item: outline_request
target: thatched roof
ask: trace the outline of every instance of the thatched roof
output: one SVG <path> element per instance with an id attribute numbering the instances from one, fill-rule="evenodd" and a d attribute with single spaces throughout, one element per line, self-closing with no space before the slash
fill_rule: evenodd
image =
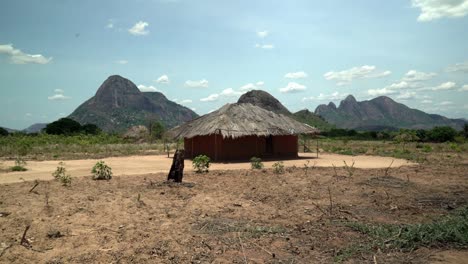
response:
<path id="1" fill-rule="evenodd" d="M 259 107 L 253 105 L 249 103 L 243 104 L 227 104 L 217 110 L 176 127 L 170 130 L 169 133 L 173 138 L 191 138 L 196 136 L 200 136 L 216 134 L 220 134 L 225 138 L 235 138 L 253 135 L 260 136 L 281 135 L 316 134 L 320 133 L 318 129 L 299 122 L 287 116 L 281 114 L 277 114 Z"/>

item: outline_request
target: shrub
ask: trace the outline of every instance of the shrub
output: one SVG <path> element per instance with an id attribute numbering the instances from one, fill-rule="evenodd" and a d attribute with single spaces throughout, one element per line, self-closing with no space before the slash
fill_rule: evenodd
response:
<path id="1" fill-rule="evenodd" d="M 285 170 L 284 169 L 284 165 L 282 161 L 278 161 L 280 162 L 275 162 L 272 166 L 274 170 L 275 173 L 278 174 L 283 174 Z"/>
<path id="2" fill-rule="evenodd" d="M 208 172 L 209 171 L 210 163 L 210 159 L 208 156 L 204 155 L 198 155 L 192 160 L 194 170 L 198 173 Z"/>
<path id="3" fill-rule="evenodd" d="M 52 175 L 54 178 L 62 183 L 62 185 L 67 186 L 71 184 L 71 177 L 68 173 L 67 175 L 65 165 L 63 162 L 59 162 L 59 166 L 57 167 L 56 171 L 52 173 Z"/>
<path id="4" fill-rule="evenodd" d="M 429 131 L 428 136 L 429 140 L 431 141 L 438 142 L 442 142 L 453 141 L 456 135 L 457 135 L 457 131 L 451 127 L 445 126 L 443 127 L 435 127 L 431 130 Z"/>
<path id="5" fill-rule="evenodd" d="M 264 166 L 260 158 L 254 157 L 253 156 L 250 160 L 251 164 L 251 168 L 254 169 L 262 169 Z"/>
<path id="6" fill-rule="evenodd" d="M 15 165 L 12 167 L 11 168 L 12 171 L 27 171 L 27 168 L 25 168 L 26 164 L 27 164 L 22 157 L 18 156 L 17 156 L 15 160 Z"/>
<path id="7" fill-rule="evenodd" d="M 0 136 L 8 136 L 9 134 L 9 132 L 5 129 L 1 127 L 0 128 Z"/>
<path id="8" fill-rule="evenodd" d="M 94 180 L 110 180 L 112 177 L 112 172 L 111 167 L 107 166 L 104 161 L 100 161 L 96 163 L 92 169 L 93 177 Z"/>
<path id="9" fill-rule="evenodd" d="M 422 149 L 422 151 L 428 153 L 432 151 L 433 150 L 431 146 L 429 145 L 424 145 Z"/>

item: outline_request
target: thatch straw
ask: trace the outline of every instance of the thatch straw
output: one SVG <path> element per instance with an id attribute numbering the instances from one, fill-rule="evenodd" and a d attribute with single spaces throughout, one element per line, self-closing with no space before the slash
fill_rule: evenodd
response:
<path id="1" fill-rule="evenodd" d="M 216 134 L 220 134 L 225 138 L 235 138 L 254 135 L 258 136 L 312 134 L 318 134 L 319 130 L 315 128 L 297 121 L 291 118 L 281 114 L 277 114 L 259 107 L 253 105 L 249 103 L 243 104 L 227 104 L 215 111 L 197 118 L 172 129 L 168 133 L 174 138 L 191 138 L 196 136 L 200 136 Z"/>

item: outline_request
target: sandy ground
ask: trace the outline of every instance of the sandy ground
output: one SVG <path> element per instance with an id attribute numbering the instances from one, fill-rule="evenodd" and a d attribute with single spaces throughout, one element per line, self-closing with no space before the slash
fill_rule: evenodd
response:
<path id="1" fill-rule="evenodd" d="M 397 167 L 411 165 L 415 164 L 405 160 L 388 157 L 366 156 L 353 156 L 333 154 L 321 154 L 317 159 L 315 154 L 309 153 L 299 153 L 299 159 L 287 160 L 283 160 L 285 167 L 302 167 L 310 160 L 308 166 L 327 167 L 335 166 L 340 167 L 344 166 L 344 160 L 350 166 L 354 163 L 354 168 L 364 168 L 368 169 L 383 168 L 387 168 L 393 160 L 392 167 Z M 170 169 L 172 159 L 164 155 L 152 155 L 148 156 L 113 157 L 103 159 L 112 169 L 114 175 L 119 176 L 142 175 L 142 174 L 166 172 Z M 28 161 L 27 166 L 28 171 L 22 172 L 0 172 L 0 184 L 37 180 L 53 180 L 52 174 L 58 166 L 59 160 L 51 160 L 49 161 Z M 68 172 L 73 177 L 91 176 L 90 170 L 98 160 L 94 159 L 85 159 L 83 160 L 63 160 Z M 213 163 L 209 170 L 226 170 L 249 169 L 251 164 L 247 162 L 242 162 L 238 163 Z M 276 161 L 264 161 L 265 168 L 271 168 Z M 3 162 L 3 167 L 9 167 L 14 165 L 12 161 Z M 185 165 L 187 169 L 191 170 L 191 161 L 187 160 Z"/>
<path id="2" fill-rule="evenodd" d="M 466 176 L 467 163 L 465 156 L 438 155 L 419 166 L 399 166 L 398 160 L 386 174 L 383 169 L 357 169 L 351 178 L 344 168 L 318 167 L 305 171 L 302 167 L 304 160 L 288 161 L 297 164 L 298 168 L 288 167 L 284 174 L 274 174 L 269 162 L 266 170 L 212 170 L 205 174 L 193 173 L 188 162 L 183 184 L 166 183 L 166 172 L 116 177 L 109 181 L 94 181 L 87 177 L 75 177 L 69 187 L 62 186 L 59 181 L 43 181 L 32 192 L 33 181 L 0 184 L 0 263 L 165 263 L 170 264 L 201 263 L 235 263 L 282 264 L 339 263 L 340 258 L 346 259 L 342 263 L 411 263 L 415 264 L 438 263 L 467 263 L 468 248 L 456 249 L 453 244 L 402 250 L 384 247 L 359 250 L 360 246 L 372 243 L 373 238 L 349 227 L 349 223 L 382 224 L 394 225 L 430 222 L 468 204 L 468 183 Z M 132 166 L 153 171 L 157 163 L 169 164 L 169 160 L 157 162 L 157 157 L 133 157 L 107 160 L 118 174 L 136 173 Z M 357 166 L 364 166 L 366 161 L 376 167 L 378 163 L 369 161 L 382 160 L 381 167 L 391 160 L 372 157 L 330 156 L 324 155 L 316 161 L 324 166 L 331 163 L 343 164 L 342 159 L 354 159 Z M 94 161 L 71 161 L 68 166 L 72 170 L 76 162 L 86 175 Z M 58 161 L 54 162 L 37 174 L 48 177 Z M 20 244 L 26 226 L 31 226 L 24 238 L 28 241 L 25 247 Z M 220 164 L 213 166 L 245 166 L 249 164 Z M 35 163 L 29 165 L 33 173 Z"/>

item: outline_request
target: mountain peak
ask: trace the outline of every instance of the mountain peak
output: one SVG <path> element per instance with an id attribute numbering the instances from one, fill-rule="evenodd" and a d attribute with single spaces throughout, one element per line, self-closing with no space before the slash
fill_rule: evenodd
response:
<path id="1" fill-rule="evenodd" d="M 131 126 L 147 124 L 148 120 L 156 121 L 160 121 L 167 127 L 173 127 L 198 116 L 195 112 L 185 107 L 168 100 L 162 93 L 156 92 L 141 92 L 133 82 L 119 75 L 111 75 L 100 86 L 94 97 L 91 98 L 78 107 L 69 117 L 83 124 L 90 123 L 96 124 L 105 131 L 117 132 L 126 130 Z"/>
<path id="2" fill-rule="evenodd" d="M 343 100 L 346 102 L 351 102 L 356 103 L 357 101 L 354 96 L 350 94 L 351 95 L 349 95 Z"/>
<path id="3" fill-rule="evenodd" d="M 419 110 L 410 108 L 400 103 L 396 102 L 389 97 L 383 96 L 377 97 L 368 101 L 357 102 L 354 96 L 350 95 L 341 101 L 339 107 L 335 109 L 330 105 L 320 105 L 316 108 L 315 113 L 321 116 L 330 123 L 342 128 L 367 130 L 408 128 L 415 129 L 428 129 L 437 126 L 450 126 L 460 130 L 463 125 L 462 121 L 454 119 L 450 119 L 440 116 L 427 114 Z"/>
<path id="4" fill-rule="evenodd" d="M 124 107 L 129 104 L 128 99 L 134 101 L 138 101 L 139 103 L 143 103 L 144 97 L 140 91 L 134 83 L 127 79 L 119 75 L 112 75 L 107 78 L 101 85 L 97 91 L 94 100 L 95 103 L 104 105 L 105 106 L 113 108 L 117 108 Z"/>
<path id="5" fill-rule="evenodd" d="M 252 90 L 242 95 L 239 99 L 237 103 L 250 103 L 254 105 L 273 112 L 287 115 L 291 114 L 289 110 L 283 105 L 277 99 L 267 92 L 262 90 Z"/>

